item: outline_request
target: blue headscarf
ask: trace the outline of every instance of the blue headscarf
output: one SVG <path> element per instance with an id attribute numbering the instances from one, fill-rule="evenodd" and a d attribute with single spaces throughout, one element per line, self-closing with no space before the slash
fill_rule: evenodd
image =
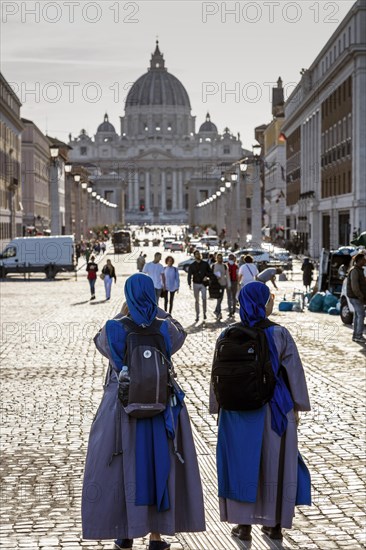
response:
<path id="1" fill-rule="evenodd" d="M 280 363 L 278 354 L 273 335 L 274 326 L 271 326 L 264 329 L 269 346 L 272 368 L 276 378 L 276 384 L 274 394 L 270 401 L 271 413 L 271 428 L 281 437 L 286 430 L 287 426 L 287 414 L 294 406 L 291 395 L 282 376 L 279 376 Z M 250 327 L 266 318 L 266 305 L 270 296 L 269 288 L 263 283 L 258 281 L 253 281 L 244 285 L 239 294 L 240 312 L 240 317 L 243 324 Z"/>
<path id="2" fill-rule="evenodd" d="M 252 281 L 243 286 L 239 294 L 240 311 L 239 311 L 241 320 L 243 324 L 250 327 L 262 320 L 266 319 L 266 305 L 270 296 L 270 291 L 266 284 L 258 281 Z"/>
<path id="3" fill-rule="evenodd" d="M 154 286 L 152 280 L 148 275 L 141 273 L 136 273 L 128 278 L 126 281 L 124 290 L 127 303 L 130 314 L 134 322 L 140 326 L 149 326 L 155 318 L 157 314 L 157 306 Z"/>

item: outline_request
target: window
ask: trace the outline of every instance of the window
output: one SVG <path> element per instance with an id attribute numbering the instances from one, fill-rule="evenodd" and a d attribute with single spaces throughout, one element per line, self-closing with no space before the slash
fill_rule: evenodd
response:
<path id="1" fill-rule="evenodd" d="M 80 147 L 80 155 L 82 156 L 86 156 L 87 154 L 87 147 Z"/>
<path id="2" fill-rule="evenodd" d="M 252 198 L 248 197 L 246 199 L 246 208 L 250 209 L 251 207 L 251 199 Z"/>
<path id="3" fill-rule="evenodd" d="M 224 146 L 223 149 L 223 154 L 230 154 L 230 147 L 228 146 Z"/>
<path id="4" fill-rule="evenodd" d="M 171 211 L 172 209 L 172 199 L 168 198 L 166 201 L 166 209 L 167 211 Z"/>
<path id="5" fill-rule="evenodd" d="M 3 258 L 7 258 L 16 257 L 17 253 L 16 248 L 14 247 L 8 247 L 4 252 L 2 256 Z"/>

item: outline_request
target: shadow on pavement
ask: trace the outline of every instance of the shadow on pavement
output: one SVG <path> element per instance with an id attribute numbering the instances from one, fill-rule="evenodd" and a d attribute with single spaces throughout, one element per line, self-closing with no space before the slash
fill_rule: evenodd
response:
<path id="1" fill-rule="evenodd" d="M 82 305 L 88 303 L 89 303 L 90 300 L 85 300 L 87 301 L 83 301 L 75 303 L 70 304 L 71 306 L 75 306 Z"/>

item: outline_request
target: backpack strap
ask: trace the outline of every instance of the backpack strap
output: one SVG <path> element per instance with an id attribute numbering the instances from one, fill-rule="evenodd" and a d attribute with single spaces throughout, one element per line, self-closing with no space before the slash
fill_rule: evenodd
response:
<path id="1" fill-rule="evenodd" d="M 124 327 L 128 329 L 127 332 L 131 332 L 132 331 L 138 333 L 144 334 L 148 334 L 156 332 L 160 332 L 160 328 L 164 320 L 162 319 L 155 318 L 151 325 L 145 327 L 137 325 L 130 317 L 126 316 L 119 320 Z"/>

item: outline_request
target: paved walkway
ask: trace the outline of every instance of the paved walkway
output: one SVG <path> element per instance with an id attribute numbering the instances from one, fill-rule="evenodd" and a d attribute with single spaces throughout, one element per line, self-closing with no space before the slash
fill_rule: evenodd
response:
<path id="1" fill-rule="evenodd" d="M 81 541 L 80 506 L 83 468 L 90 425 L 101 397 L 106 362 L 95 349 L 92 338 L 99 327 L 121 309 L 123 282 L 135 269 L 135 258 L 131 256 L 109 256 L 116 265 L 118 277 L 117 286 L 113 286 L 111 302 L 105 302 L 102 281 L 97 280 L 97 300 L 89 303 L 89 287 L 84 277 L 59 276 L 54 282 L 35 277 L 28 281 L 14 277 L 0 284 L 1 303 L 2 377 L 2 461 L 1 530 L 0 547 L 6 549 L 43 550 L 113 549 L 111 541 Z M 304 549 L 363 548 L 365 520 L 364 464 L 365 444 L 365 348 L 351 341 L 351 331 L 336 317 L 308 313 L 276 313 L 273 319 L 286 325 L 297 339 L 305 366 L 313 410 L 302 415 L 299 431 L 300 448 L 311 470 L 313 487 L 313 507 L 298 507 L 292 530 L 286 532 L 282 544 L 272 542 L 255 527 L 252 545 L 240 544 L 230 536 L 230 526 L 219 522 L 215 466 L 216 418 L 208 413 L 208 382 L 214 341 L 225 323 L 216 323 L 212 314 L 214 302 L 209 300 L 210 315 L 206 326 L 194 324 L 193 298 L 188 289 L 183 276 L 182 288 L 176 299 L 175 312 L 189 333 L 185 346 L 176 356 L 175 365 L 184 390 L 193 428 L 205 492 L 207 532 L 200 534 L 179 534 L 172 541 L 172 550 L 225 550 L 243 548 L 262 550 L 273 548 Z M 289 290 L 292 283 L 280 283 L 279 296 Z M 146 541 L 138 540 L 133 548 L 146 549 Z"/>

